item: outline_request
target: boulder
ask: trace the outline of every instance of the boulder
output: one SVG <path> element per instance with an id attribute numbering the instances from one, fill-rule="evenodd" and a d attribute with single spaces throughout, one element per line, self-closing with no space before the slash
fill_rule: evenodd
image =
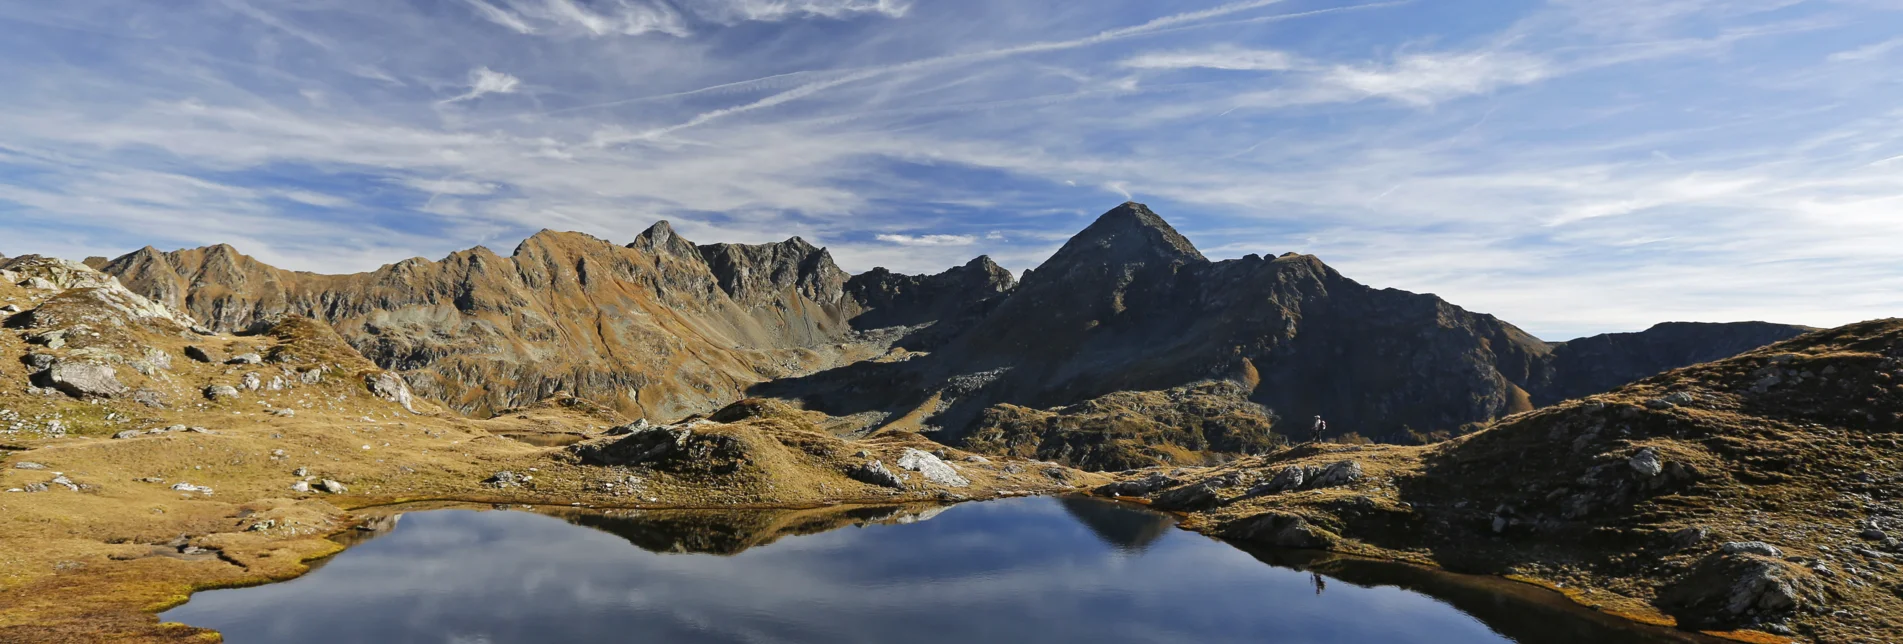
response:
<path id="1" fill-rule="evenodd" d="M 1179 480 L 1157 473 L 1153 473 L 1140 479 L 1117 482 L 1100 487 L 1096 491 L 1101 494 L 1116 496 L 1137 497 L 1145 497 L 1159 490 L 1181 484 Z"/>
<path id="2" fill-rule="evenodd" d="M 45 377 L 50 386 L 75 398 L 109 398 L 127 393 L 128 388 L 119 382 L 114 371 L 110 366 L 85 363 L 58 363 L 46 372 Z"/>
<path id="3" fill-rule="evenodd" d="M 219 356 L 217 350 L 194 345 L 186 347 L 184 351 L 185 355 L 189 358 L 196 361 L 206 363 L 219 363 L 224 361 Z"/>
<path id="4" fill-rule="evenodd" d="M 213 385 L 207 387 L 204 391 L 204 395 L 211 400 L 235 399 L 240 395 L 238 390 L 234 387 L 227 385 Z"/>
<path id="5" fill-rule="evenodd" d="M 13 468 L 23 470 L 44 470 L 49 469 L 45 465 L 34 462 L 29 462 L 23 461 L 15 464 Z"/>
<path id="6" fill-rule="evenodd" d="M 1721 551 L 1726 554 L 1751 554 L 1774 558 L 1780 558 L 1784 555 L 1780 549 L 1770 544 L 1760 541 L 1751 541 L 1747 542 L 1729 542 L 1721 545 Z"/>
<path id="7" fill-rule="evenodd" d="M 194 485 L 186 482 L 181 482 L 171 486 L 171 489 L 189 493 L 199 493 L 209 495 L 213 493 L 212 487 Z"/>
<path id="8" fill-rule="evenodd" d="M 1284 468 L 1268 481 L 1257 485 L 1249 489 L 1246 495 L 1252 497 L 1300 489 L 1306 480 L 1304 468 L 1292 465 Z"/>
<path id="9" fill-rule="evenodd" d="M 951 466 L 935 455 L 912 448 L 906 448 L 897 463 L 900 468 L 918 472 L 928 481 L 950 487 L 966 487 L 970 484 L 969 480 L 963 477 Z"/>
<path id="10" fill-rule="evenodd" d="M 311 490 L 311 486 L 306 481 L 296 481 L 291 486 L 292 491 L 300 493 L 309 493 Z"/>
<path id="11" fill-rule="evenodd" d="M 241 380 L 241 385 L 244 390 L 255 392 L 262 388 L 262 379 L 256 372 L 251 373 L 246 373 Z"/>
<path id="12" fill-rule="evenodd" d="M 1628 460 L 1628 464 L 1639 477 L 1648 479 L 1658 476 L 1664 470 L 1664 464 L 1662 460 L 1654 449 L 1649 447 L 1642 449 Z"/>
<path id="13" fill-rule="evenodd" d="M 145 434 L 144 430 L 133 429 L 129 430 L 124 430 L 113 435 L 112 439 L 128 439 L 137 437 Z"/>
<path id="14" fill-rule="evenodd" d="M 1658 604 L 1679 619 L 1681 626 L 1703 629 L 1722 629 L 1739 627 L 1754 621 L 1774 621 L 1775 616 L 1788 613 L 1810 605 L 1822 605 L 1820 585 L 1811 571 L 1800 566 L 1751 551 L 1716 552 L 1704 558 L 1684 576 L 1661 589 Z"/>
<path id="15" fill-rule="evenodd" d="M 399 404 L 408 411 L 416 413 L 413 403 L 413 397 L 410 389 L 405 381 L 395 373 L 384 371 L 365 376 L 365 384 L 370 393 L 382 399 Z"/>
<path id="16" fill-rule="evenodd" d="M 1194 511 L 1206 509 L 1216 506 L 1222 501 L 1215 481 L 1205 481 L 1194 484 L 1178 487 L 1156 495 L 1152 503 L 1153 507 L 1165 510 L 1178 511 Z"/>
<path id="17" fill-rule="evenodd" d="M 58 358 L 54 354 L 39 353 L 27 354 L 22 361 L 31 369 L 35 371 L 42 371 L 50 368 L 58 362 Z"/>
<path id="18" fill-rule="evenodd" d="M 500 471 L 483 481 L 484 485 L 500 489 L 504 489 L 521 487 L 522 483 L 529 479 L 530 477 L 519 475 L 511 471 Z"/>
<path id="19" fill-rule="evenodd" d="M 905 489 L 905 480 L 902 476 L 891 471 L 880 461 L 874 460 L 865 464 L 851 468 L 847 472 L 848 476 L 863 483 L 897 489 Z"/>
<path id="20" fill-rule="evenodd" d="M 255 365 L 262 364 L 263 360 L 262 356 L 256 353 L 245 353 L 234 356 L 225 362 L 226 364 L 235 365 Z"/>
<path id="21" fill-rule="evenodd" d="M 323 479 L 318 484 L 316 488 L 327 493 L 334 494 L 342 494 L 347 492 L 348 488 L 340 482 L 330 479 Z"/>
<path id="22" fill-rule="evenodd" d="M 158 409 L 162 409 L 166 407 L 164 396 L 157 391 L 150 389 L 139 389 L 132 392 L 130 399 L 134 402 L 147 407 Z"/>
<path id="23" fill-rule="evenodd" d="M 1268 512 L 1236 521 L 1222 531 L 1226 538 L 1276 547 L 1311 549 L 1327 549 L 1340 540 L 1335 534 L 1311 523 L 1301 516 L 1282 512 Z"/>
<path id="24" fill-rule="evenodd" d="M 1328 466 L 1306 483 L 1305 488 L 1314 489 L 1345 486 L 1359 482 L 1363 477 L 1363 470 L 1361 465 L 1354 461 L 1341 461 Z"/>

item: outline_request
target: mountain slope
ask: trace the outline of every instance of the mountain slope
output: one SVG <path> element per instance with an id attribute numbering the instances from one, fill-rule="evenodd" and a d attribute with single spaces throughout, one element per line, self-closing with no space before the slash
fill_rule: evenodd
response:
<path id="1" fill-rule="evenodd" d="M 1368 287 L 1347 278 L 1311 255 L 1210 261 L 1150 208 L 1129 202 L 1105 214 L 1022 280 L 992 311 L 930 356 L 895 365 L 863 365 L 757 388 L 758 393 L 800 398 L 819 409 L 843 415 L 877 409 L 945 429 L 949 440 L 963 440 L 998 414 L 996 404 L 1051 409 L 1122 391 L 1162 391 L 1211 378 L 1243 383 L 1250 399 L 1273 410 L 1280 433 L 1305 436 L 1313 416 L 1324 415 L 1335 433 L 1354 432 L 1377 438 L 1403 438 L 1406 430 L 1452 430 L 1584 393 L 1593 393 L 1665 369 L 1727 355 L 1800 333 L 1803 328 L 1764 324 L 1663 326 L 1648 332 L 1550 345 L 1491 315 L 1470 312 L 1434 296 Z"/>
<path id="2" fill-rule="evenodd" d="M 856 357 L 843 350 L 800 351 L 841 338 L 855 305 L 843 296 L 844 276 L 825 254 L 796 239 L 771 246 L 698 248 L 675 235 L 663 221 L 625 248 L 582 234 L 545 231 L 527 239 L 507 258 L 480 247 L 433 262 L 415 258 L 356 275 L 320 275 L 276 269 L 223 246 L 164 253 L 148 248 L 114 260 L 104 268 L 135 291 L 187 311 L 219 331 L 252 329 L 288 315 L 307 315 L 331 323 L 360 351 L 382 366 L 402 370 L 422 393 L 470 414 L 526 405 L 559 391 L 596 399 L 634 415 L 666 419 L 709 410 L 737 398 L 746 384 Z"/>
<path id="3" fill-rule="evenodd" d="M 1611 612 L 1676 622 L 1681 627 L 1716 630 L 1751 629 L 1815 641 L 1894 641 L 1903 628 L 1903 506 L 1896 491 L 1903 473 L 1903 321 L 1893 318 L 1815 332 L 1729 358 L 1654 375 L 1613 391 L 1504 419 L 1469 436 L 1422 447 L 1309 445 L 1165 478 L 1144 479 L 1145 471 L 1106 491 L 1153 497 L 1158 503 L 1195 512 L 1185 526 L 1231 539 L 1433 563 L 1450 569 L 1532 578 Z M 1338 466 L 1354 475 L 1316 482 L 1313 473 Z M 1789 641 L 1759 634 L 1745 641 Z"/>

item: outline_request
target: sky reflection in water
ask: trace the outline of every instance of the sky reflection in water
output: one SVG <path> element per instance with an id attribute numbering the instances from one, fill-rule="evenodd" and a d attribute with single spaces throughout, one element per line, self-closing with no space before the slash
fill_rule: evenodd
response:
<path id="1" fill-rule="evenodd" d="M 687 642 L 1511 642 L 1469 614 L 1426 595 L 1393 587 L 1364 587 L 1278 565 L 1304 566 L 1306 557 L 1295 553 L 1252 554 L 1172 527 L 1169 518 L 1093 500 L 1036 498 L 959 505 L 921 522 L 830 529 L 843 515 L 827 520 L 683 513 L 603 515 L 445 510 L 407 514 L 389 535 L 357 545 L 302 579 L 262 587 L 199 593 L 164 619 L 222 630 L 230 642 Z M 1450 599 L 1525 641 L 1671 641 L 1676 635 L 1608 630 L 1603 617 L 1549 606 L 1546 615 L 1507 598 L 1471 593 Z M 1365 583 L 1409 585 L 1420 573 L 1369 564 L 1316 568 Z M 892 509 L 863 509 L 857 519 L 877 519 Z"/>

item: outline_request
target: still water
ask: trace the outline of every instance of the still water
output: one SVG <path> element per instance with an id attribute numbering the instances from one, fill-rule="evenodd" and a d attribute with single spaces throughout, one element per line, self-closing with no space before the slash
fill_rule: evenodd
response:
<path id="1" fill-rule="evenodd" d="M 1488 578 L 1457 576 L 1410 567 L 1286 551 L 1248 552 L 1174 527 L 1169 516 L 1096 500 L 1031 498 L 943 507 L 867 507 L 748 513 L 428 510 L 403 515 L 304 577 L 266 587 L 204 592 L 162 616 L 165 620 L 218 629 L 233 643 L 428 642 L 446 644 L 576 642 L 1289 642 L 1699 642 L 1675 631 L 1636 627 L 1567 603 L 1556 595 Z"/>

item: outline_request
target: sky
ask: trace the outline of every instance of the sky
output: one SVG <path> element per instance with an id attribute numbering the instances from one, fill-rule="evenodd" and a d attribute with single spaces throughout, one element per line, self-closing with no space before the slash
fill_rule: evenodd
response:
<path id="1" fill-rule="evenodd" d="M 1200 0 L 175 0 L 0 3 L 0 253 L 81 257 L 227 243 L 281 268 L 347 273 L 484 244 L 505 253 L 538 229 L 574 230 L 622 243 L 662 218 L 694 242 L 769 242 L 796 235 L 829 248 L 843 268 L 936 272 L 987 253 L 1010 269 L 1033 268 L 1097 215 L 1128 199 L 1148 203 L 1214 259 L 1310 252 L 1360 283 L 1436 294 L 1551 340 L 1643 328 L 1664 320 L 1765 320 L 1827 327 L 1903 312 L 1903 0 Z"/>

